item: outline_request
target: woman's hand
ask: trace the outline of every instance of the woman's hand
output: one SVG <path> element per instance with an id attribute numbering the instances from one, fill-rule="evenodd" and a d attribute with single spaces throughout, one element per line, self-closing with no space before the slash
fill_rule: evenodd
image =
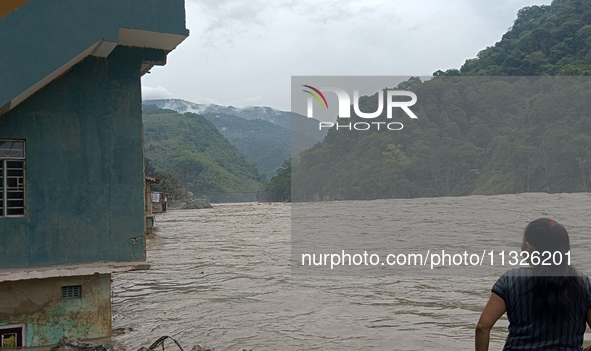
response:
<path id="1" fill-rule="evenodd" d="M 476 327 L 475 340 L 475 351 L 488 351 L 490 335 L 490 331 L 496 322 L 506 311 L 506 305 L 503 299 L 494 293 L 491 293 L 489 300 L 482 313 Z"/>

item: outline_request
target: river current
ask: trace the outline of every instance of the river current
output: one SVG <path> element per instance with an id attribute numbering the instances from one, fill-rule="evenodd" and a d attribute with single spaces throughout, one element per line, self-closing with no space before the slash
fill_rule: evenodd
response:
<path id="1" fill-rule="evenodd" d="M 474 277 L 459 276 L 439 277 L 375 276 L 299 276 L 291 274 L 290 219 L 290 203 L 243 203 L 239 204 L 214 204 L 214 209 L 198 210 L 175 210 L 156 217 L 156 232 L 147 239 L 147 261 L 152 267 L 148 270 L 113 275 L 113 340 L 116 345 L 129 351 L 135 351 L 141 346 L 148 346 L 160 336 L 168 335 L 179 341 L 187 351 L 197 344 L 212 346 L 217 350 L 420 350 L 431 348 L 442 350 L 473 349 L 474 327 L 498 276 Z M 442 222 L 448 225 L 465 225 L 466 218 L 458 218 L 450 208 L 460 212 L 470 209 L 472 222 L 500 223 L 512 216 L 523 218 L 551 217 L 565 225 L 571 236 L 571 246 L 575 237 L 590 236 L 589 212 L 591 208 L 591 194 L 521 194 L 489 197 L 468 197 L 408 200 L 404 213 L 409 221 L 416 218 L 413 213 L 428 211 L 440 214 Z M 501 350 L 507 333 L 507 319 L 502 317 L 491 332 L 491 350 Z M 506 225 L 486 227 L 491 236 L 506 232 Z M 489 198 L 495 205 L 478 209 L 473 204 Z M 515 244 L 518 251 L 521 232 L 516 232 Z M 495 207 L 500 211 L 499 218 L 495 220 Z M 504 211 L 504 207 L 520 209 L 516 211 Z"/>

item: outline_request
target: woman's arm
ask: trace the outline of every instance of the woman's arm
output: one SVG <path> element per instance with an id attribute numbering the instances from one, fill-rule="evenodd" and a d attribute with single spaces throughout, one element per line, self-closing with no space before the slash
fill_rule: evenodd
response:
<path id="1" fill-rule="evenodd" d="M 587 323 L 591 328 L 591 308 L 587 313 Z M 591 344 L 583 349 L 583 351 L 591 351 Z"/>
<path id="2" fill-rule="evenodd" d="M 482 313 L 476 327 L 475 344 L 475 351 L 488 351 L 489 345 L 490 331 L 496 322 L 506 311 L 506 305 L 504 300 L 495 293 L 491 293 L 489 300 Z"/>

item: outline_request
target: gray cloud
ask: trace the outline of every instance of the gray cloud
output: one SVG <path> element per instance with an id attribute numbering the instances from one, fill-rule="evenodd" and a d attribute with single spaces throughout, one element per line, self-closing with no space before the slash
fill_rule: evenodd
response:
<path id="1" fill-rule="evenodd" d="M 396 1 L 382 0 L 273 1 L 269 0 L 186 0 L 187 25 L 192 35 L 169 55 L 168 65 L 155 68 L 142 81 L 145 87 L 166 89 L 171 96 L 197 102 L 214 102 L 238 107 L 252 104 L 263 105 L 284 109 L 290 109 L 290 80 L 293 75 L 428 75 L 439 69 L 459 68 L 467 58 L 471 58 L 487 46 L 493 45 L 512 24 L 519 8 L 536 3 L 532 0 L 501 0 L 497 1 L 455 0 L 444 2 L 437 0 Z M 550 0 L 540 0 L 547 4 Z"/>
<path id="2" fill-rule="evenodd" d="M 265 27 L 269 17 L 277 6 L 277 2 L 270 2 L 262 0 L 251 0 L 247 1 L 239 0 L 187 0 L 187 7 L 192 9 L 192 13 L 195 19 L 204 25 L 199 32 L 203 40 L 207 45 L 216 46 L 228 44 L 232 44 L 237 37 L 249 31 L 253 27 Z"/>

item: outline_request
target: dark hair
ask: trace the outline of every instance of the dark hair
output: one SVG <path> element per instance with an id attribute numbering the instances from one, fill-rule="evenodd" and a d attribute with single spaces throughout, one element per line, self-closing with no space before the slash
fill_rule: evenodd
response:
<path id="1" fill-rule="evenodd" d="M 542 254 L 545 250 L 553 254 L 558 251 L 563 256 L 559 265 L 550 258 L 550 265 L 534 265 L 534 282 L 533 286 L 534 296 L 534 307 L 543 317 L 555 320 L 563 320 L 573 318 L 572 311 L 578 309 L 586 312 L 586 303 L 589 293 L 587 286 L 578 272 L 569 264 L 565 255 L 570 249 L 570 241 L 566 229 L 560 224 L 548 218 L 540 218 L 529 223 L 524 232 L 524 241 L 532 245 L 534 250 Z"/>

